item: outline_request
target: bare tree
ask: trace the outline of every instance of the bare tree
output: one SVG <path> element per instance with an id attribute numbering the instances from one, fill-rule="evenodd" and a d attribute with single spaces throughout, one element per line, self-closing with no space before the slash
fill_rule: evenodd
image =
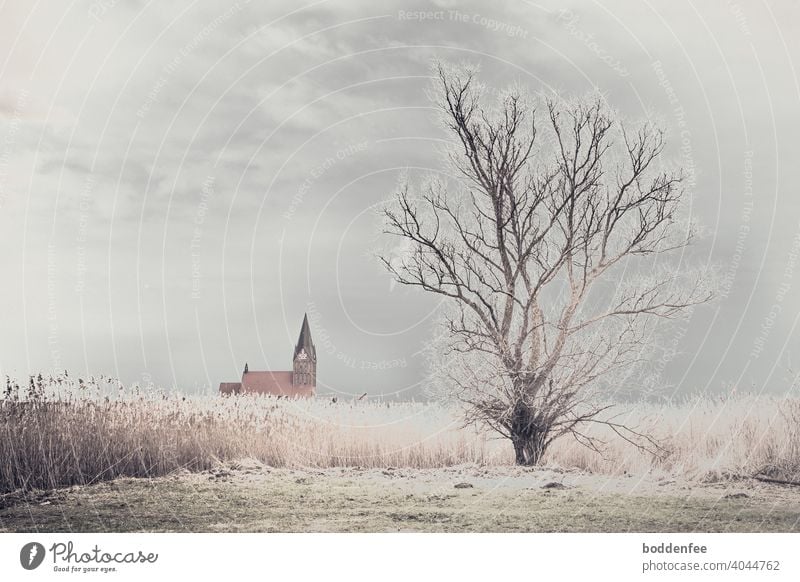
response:
<path id="1" fill-rule="evenodd" d="M 629 370 L 640 360 L 649 337 L 648 320 L 670 317 L 711 297 L 702 275 L 658 267 L 656 258 L 684 248 L 692 239 L 691 228 L 680 229 L 677 221 L 683 193 L 683 173 L 657 168 L 664 146 L 664 133 L 648 122 L 631 131 L 617 120 L 599 98 L 570 102 L 528 97 L 520 90 L 508 90 L 493 108 L 485 106 L 473 69 L 451 70 L 438 66 L 436 101 L 457 146 L 448 153 L 458 181 L 431 178 L 414 196 L 406 179 L 385 211 L 386 232 L 401 238 L 407 250 L 402 258 L 380 259 L 398 282 L 444 297 L 448 363 L 446 370 L 452 393 L 465 407 L 468 422 L 484 422 L 513 442 L 517 464 L 538 464 L 551 441 L 567 433 L 596 450 L 599 443 L 582 429 L 589 423 L 601 421 L 624 438 L 640 443 L 634 430 L 601 415 L 608 407 L 596 398 L 597 390 L 616 372 Z"/>

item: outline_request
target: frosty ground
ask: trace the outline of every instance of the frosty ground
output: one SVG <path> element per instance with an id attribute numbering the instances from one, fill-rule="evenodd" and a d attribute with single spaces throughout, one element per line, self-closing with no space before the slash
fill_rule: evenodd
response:
<path id="1" fill-rule="evenodd" d="M 11 493 L 0 498 L 0 532 L 407 532 L 783 532 L 800 531 L 800 488 L 747 480 L 695 483 L 631 476 L 611 477 L 557 469 L 463 466 L 438 469 L 367 469 L 351 468 L 303 469 L 271 468 L 255 461 L 242 460 L 200 473 L 181 472 L 155 479 L 118 479 L 98 484 L 45 492 Z"/>

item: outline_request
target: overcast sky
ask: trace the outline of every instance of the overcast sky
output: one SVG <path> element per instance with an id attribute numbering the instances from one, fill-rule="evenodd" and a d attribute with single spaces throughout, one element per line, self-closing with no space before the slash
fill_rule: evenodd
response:
<path id="1" fill-rule="evenodd" d="M 417 395 L 425 367 L 419 350 L 431 335 L 437 300 L 393 284 L 372 255 L 386 244 L 374 209 L 391 194 L 404 168 L 412 177 L 442 170 L 440 140 L 446 139 L 427 97 L 432 59 L 480 64 L 485 85 L 496 90 L 513 83 L 573 97 L 597 88 L 627 119 L 658 118 L 669 132 L 669 154 L 691 171 L 691 210 L 704 235 L 685 260 L 718 268 L 724 277 L 720 298 L 668 331 L 662 340 L 668 349 L 652 367 L 659 380 L 688 392 L 750 390 L 785 393 L 791 385 L 790 367 L 800 370 L 800 9 L 798 1 L 648 1 L 558 3 L 437 1 L 154 2 L 141 0 L 49 1 L 10 0 L 0 8 L 0 373 L 14 376 L 63 369 L 198 391 L 238 377 L 246 360 L 252 369 L 287 369 L 304 312 L 308 312 L 318 349 L 320 392 Z"/>

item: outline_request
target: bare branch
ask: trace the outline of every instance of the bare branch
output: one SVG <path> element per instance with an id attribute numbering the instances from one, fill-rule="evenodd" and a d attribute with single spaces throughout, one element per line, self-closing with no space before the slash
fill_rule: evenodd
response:
<path id="1" fill-rule="evenodd" d="M 660 450 L 657 442 L 613 419 L 600 420 L 607 407 L 598 396 L 613 374 L 628 373 L 641 362 L 648 342 L 647 321 L 671 318 L 713 297 L 701 272 L 690 278 L 684 270 L 670 267 L 655 273 L 641 259 L 658 255 L 667 261 L 671 252 L 691 244 L 691 231 L 681 238 L 676 231 L 684 193 L 682 172 L 659 171 L 659 160 L 664 150 L 664 132 L 648 123 L 632 128 L 624 126 L 599 98 L 569 102 L 532 98 L 513 88 L 492 105 L 485 103 L 473 69 L 452 70 L 440 64 L 436 70 L 436 100 L 447 128 L 457 140 L 448 157 L 460 179 L 456 184 L 432 178 L 415 189 L 406 181 L 384 213 L 386 232 L 404 241 L 408 251 L 399 259 L 380 259 L 397 281 L 446 298 L 444 345 L 439 355 L 449 358 L 441 371 L 452 395 L 464 405 L 467 422 L 482 422 L 513 442 L 519 463 L 537 463 L 552 440 L 568 433 L 593 450 L 602 450 L 602 441 L 581 428 L 600 423 L 631 444 L 657 455 Z"/>

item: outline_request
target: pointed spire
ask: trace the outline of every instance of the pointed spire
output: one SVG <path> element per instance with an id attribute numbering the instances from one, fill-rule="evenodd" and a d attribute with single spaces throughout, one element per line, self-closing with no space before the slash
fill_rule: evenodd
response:
<path id="1" fill-rule="evenodd" d="M 308 321 L 307 314 L 304 314 L 304 317 L 299 337 L 294 353 L 294 358 L 296 358 L 303 349 L 310 359 L 316 360 L 315 347 L 312 340 L 310 327 Z"/>
<path id="2" fill-rule="evenodd" d="M 249 372 L 249 369 L 247 361 L 245 364 L 244 371 L 245 374 Z"/>

